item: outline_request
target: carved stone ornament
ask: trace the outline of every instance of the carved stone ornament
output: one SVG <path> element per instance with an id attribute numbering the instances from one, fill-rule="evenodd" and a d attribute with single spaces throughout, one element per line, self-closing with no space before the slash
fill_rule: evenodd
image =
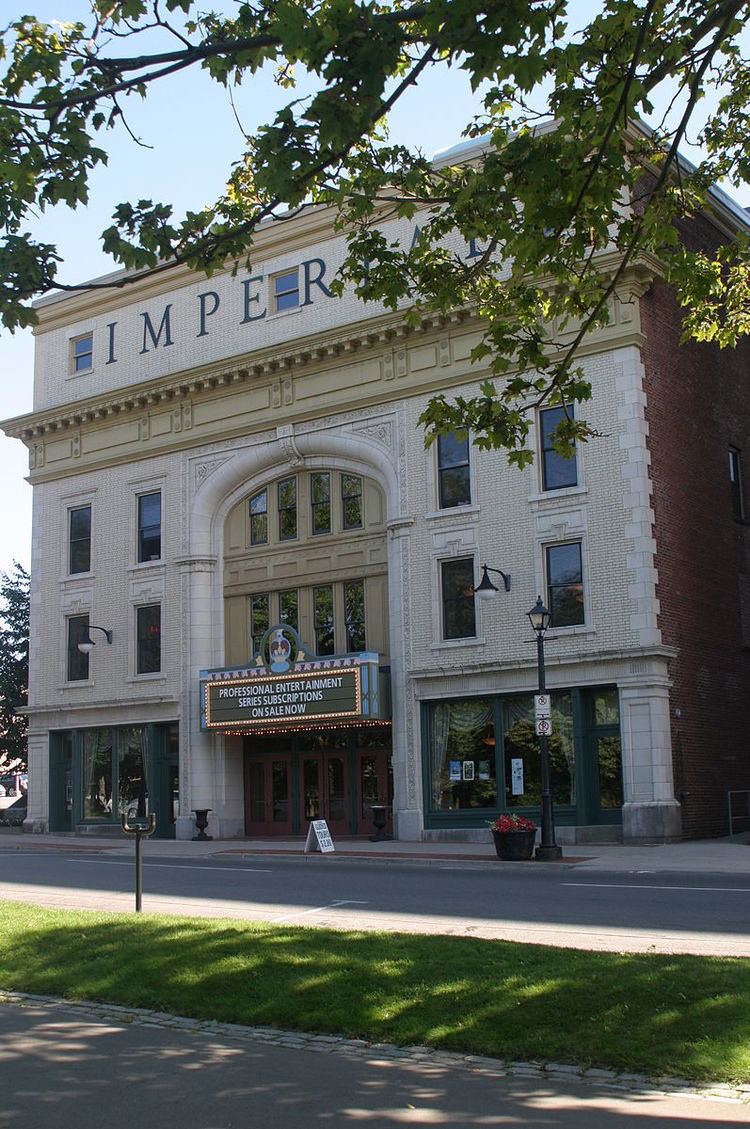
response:
<path id="1" fill-rule="evenodd" d="M 392 421 L 388 420 L 374 420 L 354 427 L 354 432 L 358 435 L 377 443 L 382 446 L 390 450 L 393 448 L 393 432 Z"/>
<path id="2" fill-rule="evenodd" d="M 202 461 L 196 464 L 194 470 L 195 492 L 197 493 L 211 474 L 220 467 L 230 460 L 226 458 Z"/>

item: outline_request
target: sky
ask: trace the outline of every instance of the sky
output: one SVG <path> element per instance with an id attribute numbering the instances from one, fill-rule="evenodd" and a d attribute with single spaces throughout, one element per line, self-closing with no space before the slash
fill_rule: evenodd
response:
<path id="1" fill-rule="evenodd" d="M 147 198 L 173 203 L 176 215 L 211 202 L 221 193 L 232 164 L 241 151 L 242 137 L 226 91 L 197 73 L 174 76 L 156 86 L 145 103 L 130 99 L 128 125 L 145 145 L 137 147 L 123 129 L 105 134 L 102 143 L 109 153 L 109 164 L 95 171 L 91 181 L 89 206 L 72 211 L 61 207 L 48 211 L 29 227 L 33 234 L 57 245 L 63 259 L 59 276 L 64 282 L 79 282 L 112 271 L 114 264 L 99 248 L 99 234 L 109 225 L 114 208 L 120 201 Z M 430 73 L 417 91 L 409 91 L 390 120 L 391 140 L 420 148 L 428 156 L 460 141 L 463 128 L 480 106 L 479 96 L 472 95 L 466 75 L 457 69 Z M 28 471 L 28 452 L 22 443 L 0 434 L 0 478 L 2 482 L 0 571 L 7 571 L 14 559 L 29 566 L 31 529 L 31 487 L 23 480 Z M 0 332 L 0 421 L 32 410 L 33 338 L 30 331 Z M 268 119 L 282 98 L 270 75 L 259 75 L 235 92 L 234 99 L 243 127 L 249 132 Z M 87 19 L 89 9 L 84 0 L 3 0 L 3 16 L 8 20 L 30 10 L 43 21 Z M 732 193 L 741 204 L 750 205 L 750 188 L 745 197 Z M 592 0 L 582 0 L 581 15 L 584 19 Z"/>

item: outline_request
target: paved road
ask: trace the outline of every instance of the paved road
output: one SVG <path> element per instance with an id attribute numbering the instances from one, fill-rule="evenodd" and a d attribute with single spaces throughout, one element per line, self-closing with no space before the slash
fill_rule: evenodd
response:
<path id="1" fill-rule="evenodd" d="M 332 1038 L 305 1046 L 281 1045 L 247 1037 L 174 1029 L 152 1022 L 123 1022 L 68 1008 L 0 1005 L 0 1125 L 5 1129 L 102 1129 L 131 1129 L 135 1125 L 165 1129 L 250 1129 L 274 1125 L 284 1129 L 308 1129 L 316 1125 L 381 1129 L 428 1125 L 462 1129 L 499 1126 L 508 1129 L 689 1129 L 732 1127 L 750 1123 L 750 1106 L 734 1101 L 660 1094 L 640 1088 L 619 1092 L 603 1081 L 573 1082 L 545 1076 L 509 1072 L 501 1063 L 488 1069 L 469 1065 L 451 1066 L 432 1055 L 387 1055 L 374 1048 L 340 1046 Z"/>
<path id="2" fill-rule="evenodd" d="M 586 873 L 573 867 L 536 869 L 532 881 L 526 868 L 476 866 L 452 860 L 427 867 L 407 863 L 359 862 L 320 857 L 280 860 L 271 857 L 187 859 L 164 857 L 144 861 L 144 909 L 160 912 L 236 917 L 342 928 L 370 928 L 516 939 L 593 949 L 703 953 L 750 956 L 750 876 L 703 873 Z M 133 907 L 134 869 L 132 858 L 106 853 L 0 850 L 0 897 L 54 905 L 129 910 Z"/>

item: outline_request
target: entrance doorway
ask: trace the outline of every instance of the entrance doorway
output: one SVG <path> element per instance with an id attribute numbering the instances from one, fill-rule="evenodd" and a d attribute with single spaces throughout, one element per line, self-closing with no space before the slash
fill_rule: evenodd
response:
<path id="1" fill-rule="evenodd" d="M 372 733 L 353 729 L 294 735 L 286 738 L 247 736 L 244 743 L 245 829 L 248 837 L 288 836 L 305 835 L 312 820 L 325 819 L 333 836 L 370 835 L 374 829 L 371 807 L 376 804 L 386 804 L 390 821 L 392 790 L 390 766 L 390 730 L 373 739 Z"/>

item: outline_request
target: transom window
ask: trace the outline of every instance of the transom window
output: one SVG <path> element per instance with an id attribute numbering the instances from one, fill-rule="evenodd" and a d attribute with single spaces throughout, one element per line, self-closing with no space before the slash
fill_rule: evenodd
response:
<path id="1" fill-rule="evenodd" d="M 297 479 L 293 477 L 279 481 L 277 489 L 277 499 L 279 522 L 279 540 L 283 541 L 297 538 Z"/>
<path id="2" fill-rule="evenodd" d="M 443 632 L 443 638 L 447 640 L 476 637 L 476 624 L 474 590 L 474 558 L 461 558 L 441 562 L 441 581 Z"/>
<path id="3" fill-rule="evenodd" d="M 252 546 L 268 545 L 308 537 L 323 537 L 344 532 L 364 529 L 367 512 L 364 478 L 355 474 L 326 471 L 304 472 L 284 478 L 254 493 L 246 503 L 248 524 L 247 541 Z M 379 511 L 377 507 L 371 511 L 371 517 Z"/>
<path id="4" fill-rule="evenodd" d="M 333 585 L 315 587 L 313 594 L 314 612 L 314 626 L 317 656 L 335 654 Z"/>
<path id="5" fill-rule="evenodd" d="M 77 373 L 87 371 L 91 369 L 93 365 L 93 334 L 87 334 L 73 340 L 72 345 L 72 367 L 73 373 Z"/>
<path id="6" fill-rule="evenodd" d="M 546 558 L 548 607 L 552 617 L 550 626 L 554 628 L 581 625 L 585 619 L 581 542 L 572 542 L 546 547 Z"/>
<path id="7" fill-rule="evenodd" d="M 553 446 L 553 437 L 556 429 L 566 416 L 563 407 L 554 407 L 540 411 L 539 415 L 542 485 L 543 490 L 547 491 L 576 486 L 578 482 L 576 456 L 567 457 L 559 453 Z M 570 407 L 567 412 L 572 415 L 574 410 Z"/>
<path id="8" fill-rule="evenodd" d="M 275 275 L 272 279 L 272 288 L 273 308 L 274 312 L 281 312 L 298 307 L 300 303 L 299 294 L 299 269 L 295 269 Z"/>
<path id="9" fill-rule="evenodd" d="M 347 474 L 341 474 L 342 513 L 342 528 L 347 529 L 361 528 L 363 524 L 362 497 L 362 489 L 363 485 L 361 476 Z"/>
<path id="10" fill-rule="evenodd" d="M 250 624 L 251 646 L 251 658 L 255 658 L 260 652 L 261 641 L 270 624 L 269 609 L 270 598 L 268 594 L 256 594 L 250 597 Z"/>
<path id="11" fill-rule="evenodd" d="M 91 567 L 91 505 L 76 507 L 69 510 L 69 574 L 75 574 L 89 572 Z"/>
<path id="12" fill-rule="evenodd" d="M 310 477 L 312 524 L 312 535 L 331 533 L 331 489 L 330 474 L 326 472 L 312 473 Z"/>
<path id="13" fill-rule="evenodd" d="M 344 610 L 347 652 L 357 652 L 364 651 L 366 647 L 365 620 L 365 587 L 363 579 L 344 583 Z"/>
<path id="14" fill-rule="evenodd" d="M 437 441 L 438 480 L 439 490 L 439 503 L 441 510 L 471 503 L 469 448 L 468 435 L 460 439 L 454 432 L 446 435 L 439 435 Z"/>
<path id="15" fill-rule="evenodd" d="M 249 661 L 254 661 L 260 653 L 261 640 L 272 623 L 285 623 L 300 633 L 304 641 L 320 655 L 365 651 L 367 644 L 366 586 L 365 579 L 353 579 L 329 584 L 276 591 L 253 593 L 248 599 L 250 646 Z"/>
<path id="16" fill-rule="evenodd" d="M 268 493 L 265 488 L 250 499 L 250 543 L 254 545 L 268 543 Z"/>

